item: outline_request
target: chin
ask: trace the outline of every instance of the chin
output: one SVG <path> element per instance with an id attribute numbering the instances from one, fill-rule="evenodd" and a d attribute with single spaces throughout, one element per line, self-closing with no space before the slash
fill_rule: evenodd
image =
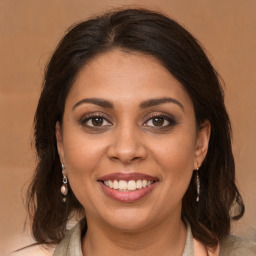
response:
<path id="1" fill-rule="evenodd" d="M 150 212 L 140 211 L 143 209 L 119 209 L 117 210 L 112 210 L 109 214 L 105 214 L 103 218 L 105 222 L 113 228 L 121 230 L 125 232 L 137 232 L 140 230 L 146 229 L 149 225 L 150 227 L 154 221 L 154 220 L 153 216 L 150 216 Z"/>

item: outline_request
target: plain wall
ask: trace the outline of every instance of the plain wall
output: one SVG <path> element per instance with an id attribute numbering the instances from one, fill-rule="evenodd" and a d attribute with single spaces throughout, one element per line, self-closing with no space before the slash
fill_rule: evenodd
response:
<path id="1" fill-rule="evenodd" d="M 240 222 L 246 232 L 252 237 L 256 228 L 256 202 L 255 198 L 256 186 L 256 157 L 255 153 L 256 137 L 256 78 L 255 74 L 256 66 L 256 0 L 250 0 L 143 0 L 139 1 L 89 0 L 55 0 L 51 1 L 41 0 L 0 0 L 0 7 L 0 255 L 4 255 L 8 247 L 13 247 L 13 240 L 16 247 L 27 243 L 26 237 L 21 236 L 26 215 L 22 200 L 27 185 L 32 175 L 36 160 L 31 142 L 33 135 L 32 122 L 40 91 L 45 66 L 59 39 L 64 35 L 64 31 L 72 24 L 85 19 L 92 15 L 114 7 L 133 4 L 162 11 L 178 21 L 188 29 L 204 45 L 211 60 L 225 81 L 226 89 L 226 102 L 233 126 L 234 136 L 234 151 L 236 163 L 238 184 L 246 204 L 246 214 Z M 6 245 L 4 250 L 2 244 Z"/>

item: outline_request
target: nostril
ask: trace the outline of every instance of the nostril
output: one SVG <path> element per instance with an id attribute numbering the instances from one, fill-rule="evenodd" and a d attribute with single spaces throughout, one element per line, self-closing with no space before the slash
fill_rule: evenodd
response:
<path id="1" fill-rule="evenodd" d="M 127 135 L 116 138 L 116 141 L 110 145 L 109 146 L 107 150 L 107 154 L 110 159 L 114 160 L 118 160 L 124 163 L 130 163 L 138 160 L 145 159 L 147 155 L 147 151 L 144 145 L 140 139 L 136 139 L 133 134 L 128 135 L 130 136 Z"/>
<path id="2" fill-rule="evenodd" d="M 129 152 L 119 152 L 116 154 L 110 154 L 108 155 L 111 160 L 120 161 L 125 164 L 128 164 L 133 162 L 142 160 L 146 158 L 146 154 L 143 154 L 145 155 Z"/>

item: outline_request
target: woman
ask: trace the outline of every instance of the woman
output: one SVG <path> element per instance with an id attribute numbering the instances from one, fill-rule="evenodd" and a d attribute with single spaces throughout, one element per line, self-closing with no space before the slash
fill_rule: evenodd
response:
<path id="1" fill-rule="evenodd" d="M 39 244 L 58 244 L 54 255 L 164 255 L 256 255 L 256 244 L 230 235 L 230 220 L 238 220 L 244 214 L 244 205 L 235 183 L 235 169 L 231 146 L 231 129 L 218 76 L 196 39 L 174 21 L 158 13 L 140 9 L 128 9 L 108 13 L 74 26 L 60 42 L 50 61 L 46 72 L 44 84 L 35 117 L 35 141 L 39 162 L 28 195 L 28 205 L 33 221 L 33 235 Z M 75 213 L 83 218 L 71 231 L 67 232 L 67 222 Z"/>

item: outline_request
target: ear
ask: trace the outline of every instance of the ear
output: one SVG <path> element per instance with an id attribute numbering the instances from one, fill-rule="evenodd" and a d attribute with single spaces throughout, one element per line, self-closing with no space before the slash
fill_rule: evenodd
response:
<path id="1" fill-rule="evenodd" d="M 211 130 L 211 125 L 209 121 L 207 120 L 201 124 L 197 135 L 196 144 L 195 154 L 194 165 L 194 170 L 195 170 L 200 167 L 203 161 L 206 156 L 208 149 L 209 142 L 210 138 Z"/>
<path id="2" fill-rule="evenodd" d="M 64 163 L 64 158 L 63 141 L 62 130 L 60 124 L 58 120 L 56 123 L 55 129 L 57 144 L 57 148 L 59 156 L 61 163 Z"/>

